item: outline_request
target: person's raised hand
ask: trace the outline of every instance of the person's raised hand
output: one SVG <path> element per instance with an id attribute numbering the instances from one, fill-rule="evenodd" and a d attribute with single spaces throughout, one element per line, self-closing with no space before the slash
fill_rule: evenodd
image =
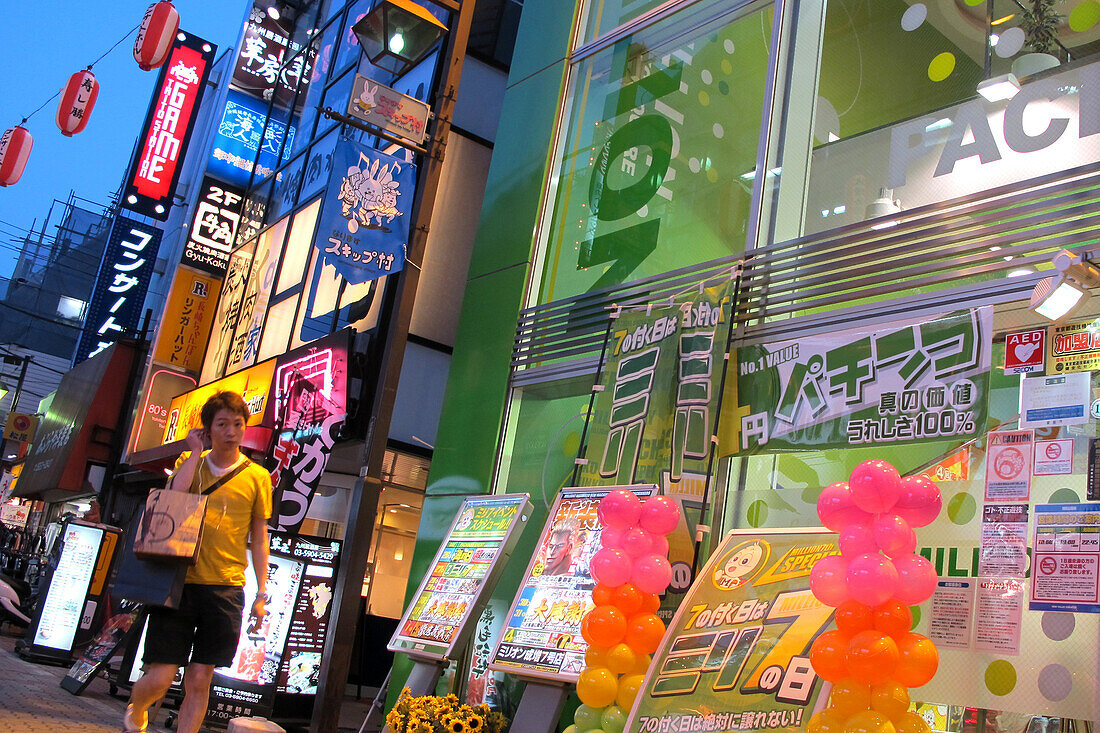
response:
<path id="1" fill-rule="evenodd" d="M 194 454 L 200 454 L 205 447 L 205 440 L 206 430 L 201 428 L 196 428 L 189 431 L 185 439 L 185 443 L 188 449 Z"/>

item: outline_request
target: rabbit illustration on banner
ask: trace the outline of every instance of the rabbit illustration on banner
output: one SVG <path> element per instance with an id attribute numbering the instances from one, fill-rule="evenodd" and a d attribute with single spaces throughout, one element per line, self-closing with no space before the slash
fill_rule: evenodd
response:
<path id="1" fill-rule="evenodd" d="M 342 179 L 339 196 L 342 202 L 341 213 L 347 220 L 348 231 L 353 234 L 361 228 L 391 231 L 386 225 L 402 214 L 396 206 L 400 195 L 399 184 L 393 177 L 402 170 L 398 162 L 381 164 L 378 159 L 372 160 L 360 152 L 358 164 L 347 169 L 347 175 Z"/>

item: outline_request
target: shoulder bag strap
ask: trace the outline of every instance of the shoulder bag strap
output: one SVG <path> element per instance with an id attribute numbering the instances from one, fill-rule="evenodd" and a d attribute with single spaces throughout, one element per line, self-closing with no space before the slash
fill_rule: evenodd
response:
<path id="1" fill-rule="evenodd" d="M 205 496 L 210 494 L 222 486 L 243 471 L 251 461 L 245 456 L 243 461 L 228 473 L 221 477 L 205 490 L 201 491 L 201 495 Z"/>

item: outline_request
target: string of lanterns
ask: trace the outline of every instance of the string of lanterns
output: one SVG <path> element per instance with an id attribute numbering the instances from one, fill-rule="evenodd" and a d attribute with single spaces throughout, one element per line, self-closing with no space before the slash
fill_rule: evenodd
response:
<path id="1" fill-rule="evenodd" d="M 160 67 L 168 57 L 174 38 L 179 30 L 179 14 L 170 0 L 159 0 L 148 7 L 140 24 L 128 32 L 106 52 L 84 70 L 73 73 L 59 93 L 61 97 L 54 120 L 63 135 L 71 137 L 83 131 L 86 127 L 98 96 L 99 84 L 91 69 L 132 33 L 138 31 L 133 50 L 133 56 L 140 69 L 147 71 Z M 23 174 L 33 146 L 33 136 L 24 125 L 58 94 L 55 94 L 17 125 L 4 131 L 0 138 L 0 186 L 6 187 L 17 183 Z"/>

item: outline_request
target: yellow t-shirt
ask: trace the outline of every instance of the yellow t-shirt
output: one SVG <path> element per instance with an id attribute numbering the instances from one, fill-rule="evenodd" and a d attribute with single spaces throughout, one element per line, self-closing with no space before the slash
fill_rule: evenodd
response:
<path id="1" fill-rule="evenodd" d="M 241 586 L 245 585 L 246 555 L 252 517 L 270 518 L 272 510 L 272 489 L 269 473 L 250 461 L 242 471 L 207 496 L 205 519 L 196 564 L 188 569 L 186 583 Z M 189 491 L 197 494 L 221 478 L 209 469 L 205 450 Z M 186 450 L 175 463 L 175 470 L 191 455 Z"/>

